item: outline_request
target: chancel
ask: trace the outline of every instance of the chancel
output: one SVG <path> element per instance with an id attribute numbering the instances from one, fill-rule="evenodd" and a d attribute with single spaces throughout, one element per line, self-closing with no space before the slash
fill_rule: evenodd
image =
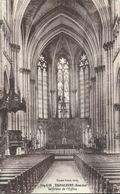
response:
<path id="1" fill-rule="evenodd" d="M 0 193 L 5 194 L 16 194 L 55 193 L 59 190 L 59 193 L 120 193 L 120 90 L 120 0 L 0 0 Z"/>

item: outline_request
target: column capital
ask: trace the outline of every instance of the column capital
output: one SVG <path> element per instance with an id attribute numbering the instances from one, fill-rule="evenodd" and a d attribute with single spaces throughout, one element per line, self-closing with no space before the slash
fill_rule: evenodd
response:
<path id="1" fill-rule="evenodd" d="M 50 90 L 50 93 L 53 94 L 57 91 L 55 90 Z"/>
<path id="2" fill-rule="evenodd" d="M 120 111 L 120 104 L 116 103 L 114 105 L 114 109 L 118 111 Z"/>
<path id="3" fill-rule="evenodd" d="M 108 41 L 110 42 L 105 42 L 103 46 L 104 50 L 107 51 L 113 47 L 113 41 Z"/>
<path id="4" fill-rule="evenodd" d="M 26 68 L 20 68 L 19 71 L 21 73 L 30 73 L 32 71 L 30 69 Z"/>
<path id="5" fill-rule="evenodd" d="M 105 66 L 103 65 L 99 66 L 98 66 L 94 68 L 96 73 L 101 72 L 105 70 Z"/>
<path id="6" fill-rule="evenodd" d="M 32 79 L 29 80 L 33 83 L 35 83 L 35 79 L 30 78 Z"/>
<path id="7" fill-rule="evenodd" d="M 91 81 L 94 82 L 96 81 L 96 77 L 94 76 L 95 77 L 91 77 Z"/>
<path id="8" fill-rule="evenodd" d="M 9 43 L 12 49 L 15 50 L 19 51 L 20 50 L 20 46 L 17 44 L 13 43 Z"/>

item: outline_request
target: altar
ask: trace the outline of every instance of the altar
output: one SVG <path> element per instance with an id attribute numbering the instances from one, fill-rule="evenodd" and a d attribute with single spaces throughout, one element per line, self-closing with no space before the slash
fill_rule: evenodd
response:
<path id="1" fill-rule="evenodd" d="M 57 119 L 49 119 L 47 125 L 47 138 L 48 136 L 47 146 L 52 148 L 56 147 L 57 148 L 65 147 L 69 148 L 78 147 L 82 147 L 83 141 L 83 137 L 82 132 L 84 128 L 88 125 L 88 121 L 84 119 L 76 118 L 69 118 L 65 119 L 64 126 L 63 123 L 63 119 L 59 119 L 55 118 Z"/>

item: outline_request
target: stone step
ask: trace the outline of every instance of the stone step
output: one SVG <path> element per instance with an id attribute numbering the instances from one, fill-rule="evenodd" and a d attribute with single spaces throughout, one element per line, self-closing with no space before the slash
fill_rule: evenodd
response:
<path id="1" fill-rule="evenodd" d="M 47 153 L 51 153 L 57 155 L 71 155 L 79 153 L 79 151 L 75 149 L 47 149 L 46 151 Z"/>
<path id="2" fill-rule="evenodd" d="M 58 161 L 63 160 L 74 160 L 74 159 L 73 155 L 55 155 L 54 159 L 56 160 L 60 160 Z"/>

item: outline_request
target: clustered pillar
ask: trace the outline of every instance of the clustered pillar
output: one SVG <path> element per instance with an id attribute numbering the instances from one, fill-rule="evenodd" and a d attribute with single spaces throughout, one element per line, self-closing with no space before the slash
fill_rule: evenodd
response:
<path id="1" fill-rule="evenodd" d="M 92 77 L 91 80 L 91 109 L 92 107 L 91 114 L 91 118 L 92 118 L 91 122 L 92 132 L 94 135 L 95 137 L 96 135 L 96 77 Z"/>
<path id="2" fill-rule="evenodd" d="M 107 82 L 106 89 L 106 132 L 107 148 L 107 152 L 113 152 L 114 150 L 114 135 L 113 118 L 113 74 L 112 59 L 112 55 L 113 43 L 114 42 L 110 41 L 106 43 L 105 43 L 103 47 L 106 52 L 107 63 L 106 66 L 106 84 Z"/>
<path id="3" fill-rule="evenodd" d="M 95 67 L 96 77 L 96 97 L 97 105 L 94 104 L 95 108 L 96 106 L 97 112 L 97 136 L 98 138 L 101 137 L 105 138 L 104 120 L 104 105 L 103 90 L 104 87 L 103 82 L 103 78 L 105 67 L 106 66 L 97 66 L 99 67 Z"/>
<path id="4" fill-rule="evenodd" d="M 21 78 L 22 78 L 21 82 L 22 80 L 22 94 L 26 101 L 26 112 L 22 112 L 21 110 L 20 117 L 20 128 L 22 132 L 22 137 L 26 140 L 31 140 L 31 114 L 30 116 L 31 112 L 31 95 L 30 80 L 30 70 L 26 68 L 22 68 L 21 67 L 20 72 L 22 74 Z"/>

